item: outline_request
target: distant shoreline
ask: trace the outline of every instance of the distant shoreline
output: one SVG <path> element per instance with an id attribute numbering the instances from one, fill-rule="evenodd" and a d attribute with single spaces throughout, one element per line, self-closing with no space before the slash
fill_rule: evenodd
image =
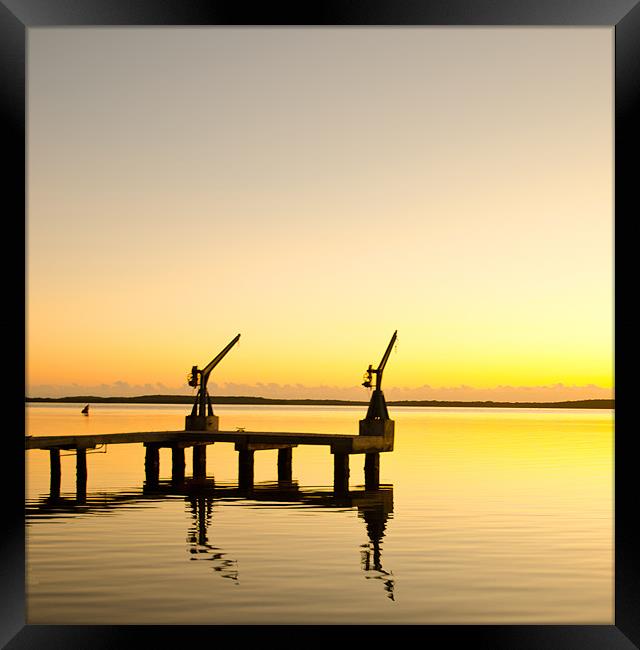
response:
<path id="1" fill-rule="evenodd" d="M 615 399 L 590 399 L 552 402 L 507 402 L 485 401 L 415 400 L 387 400 L 387 405 L 392 406 L 427 407 L 467 407 L 500 408 L 577 408 L 600 409 L 615 409 Z M 39 397 L 25 397 L 27 403 L 118 403 L 125 404 L 129 403 L 140 404 L 193 404 L 195 397 L 179 395 L 145 395 L 147 396 L 121 397 L 76 396 L 55 398 Z M 369 401 L 322 399 L 287 399 L 237 396 L 213 396 L 212 404 L 271 405 L 323 406 L 367 406 Z"/>

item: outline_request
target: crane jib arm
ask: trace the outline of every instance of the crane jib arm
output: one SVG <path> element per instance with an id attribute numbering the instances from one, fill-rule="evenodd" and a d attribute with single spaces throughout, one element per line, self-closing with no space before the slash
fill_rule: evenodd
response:
<path id="1" fill-rule="evenodd" d="M 203 379 L 207 378 L 213 369 L 226 355 L 237 342 L 240 337 L 240 333 L 201 371 Z"/>
<path id="2" fill-rule="evenodd" d="M 387 362 L 392 349 L 394 343 L 397 337 L 397 329 L 393 335 L 389 344 L 384 354 L 377 371 L 379 374 L 383 371 L 385 366 Z"/>

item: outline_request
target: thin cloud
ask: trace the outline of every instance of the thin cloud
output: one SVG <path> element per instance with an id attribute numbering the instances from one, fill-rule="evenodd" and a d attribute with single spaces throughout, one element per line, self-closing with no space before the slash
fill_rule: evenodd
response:
<path id="1" fill-rule="evenodd" d="M 615 393 L 612 389 L 590 384 L 581 386 L 558 383 L 551 385 L 525 386 L 499 385 L 487 388 L 478 388 L 466 385 L 435 387 L 424 385 L 417 387 L 389 387 L 384 390 L 387 400 L 517 401 L 556 401 L 590 399 L 611 399 Z M 230 383 L 209 383 L 209 392 L 214 396 L 250 396 L 286 399 L 321 399 L 368 400 L 370 395 L 369 391 L 360 386 L 336 386 L 322 385 L 312 386 L 256 382 L 255 384 Z M 27 392 L 28 397 L 63 397 L 85 395 L 104 397 L 128 397 L 153 394 L 182 395 L 193 395 L 193 389 L 186 384 L 179 386 L 168 386 L 162 383 L 132 384 L 119 380 L 111 384 L 83 385 L 75 383 L 63 385 L 42 384 L 30 386 Z"/>

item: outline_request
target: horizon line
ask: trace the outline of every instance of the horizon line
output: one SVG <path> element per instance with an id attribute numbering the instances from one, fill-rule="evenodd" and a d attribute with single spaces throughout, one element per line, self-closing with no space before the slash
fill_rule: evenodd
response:
<path id="1" fill-rule="evenodd" d="M 116 402 L 125 403 L 139 400 L 152 399 L 159 403 L 164 399 L 169 399 L 174 403 L 189 403 L 196 399 L 192 396 L 177 394 L 147 394 L 135 396 L 107 396 L 85 395 L 73 395 L 54 397 L 35 397 L 25 396 L 25 402 L 44 401 L 53 402 L 71 402 L 75 400 L 82 402 Z M 441 404 L 519 404 L 523 405 L 538 404 L 578 404 L 599 402 L 600 403 L 615 403 L 615 398 L 589 398 L 566 400 L 545 401 L 537 400 L 520 401 L 486 400 L 418 399 L 386 400 L 388 404 L 426 404 L 430 403 Z M 330 398 L 296 398 L 266 397 L 245 395 L 229 396 L 211 396 L 212 403 L 240 400 L 249 400 L 272 403 L 285 402 L 308 403 L 312 402 L 321 403 L 363 405 L 369 404 L 369 400 L 361 400 Z"/>

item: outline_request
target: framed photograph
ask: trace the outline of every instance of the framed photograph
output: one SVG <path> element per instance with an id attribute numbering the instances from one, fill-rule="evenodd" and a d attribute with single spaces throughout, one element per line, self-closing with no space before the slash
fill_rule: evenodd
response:
<path id="1" fill-rule="evenodd" d="M 313 634 L 400 632 L 417 625 L 426 641 L 496 648 L 640 648 L 638 560 L 632 533 L 635 514 L 631 441 L 615 412 L 615 246 L 635 189 L 640 13 L 639 0 L 528 2 L 365 3 L 287 9 L 176 1 L 153 3 L 0 0 L 0 46 L 4 144 L 11 161 L 4 183 L 25 255 L 25 275 L 15 294 L 24 347 L 11 346 L 25 394 L 14 400 L 20 431 L 10 435 L 8 457 L 23 458 L 24 495 L 11 488 L 3 557 L 4 610 L 0 640 L 8 649 L 102 647 L 263 634 L 270 638 L 313 627 Z"/>

